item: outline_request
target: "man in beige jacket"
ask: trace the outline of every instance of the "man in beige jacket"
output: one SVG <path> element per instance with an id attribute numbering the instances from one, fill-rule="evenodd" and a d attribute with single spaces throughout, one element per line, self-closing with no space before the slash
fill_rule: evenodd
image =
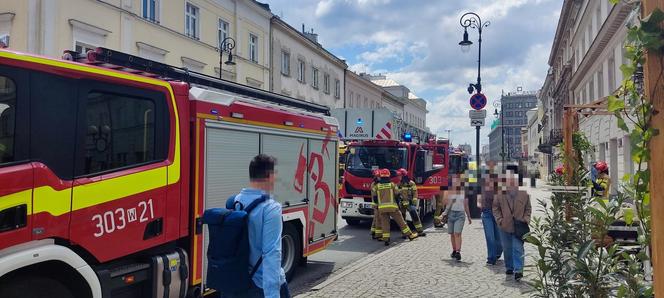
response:
<path id="1" fill-rule="evenodd" d="M 514 275 L 515 280 L 519 281 L 523 276 L 524 258 L 524 241 L 515 235 L 514 230 L 514 220 L 530 223 L 531 209 L 530 197 L 526 191 L 520 191 L 518 187 L 518 176 L 512 172 L 508 172 L 501 180 L 501 193 L 496 195 L 493 202 L 493 211 L 496 221 L 500 228 L 502 246 L 504 251 L 506 272 L 507 275 Z"/>

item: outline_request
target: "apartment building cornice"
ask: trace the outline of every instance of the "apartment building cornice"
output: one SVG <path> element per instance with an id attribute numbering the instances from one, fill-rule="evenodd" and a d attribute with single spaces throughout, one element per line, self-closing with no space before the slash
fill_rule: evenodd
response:
<path id="1" fill-rule="evenodd" d="M 635 6 L 621 1 L 613 7 L 587 52 L 575 72 L 573 73 L 569 82 L 571 89 L 574 89 L 588 73 L 589 69 L 602 53 L 617 31 L 625 25 L 625 21 Z"/>
<path id="2" fill-rule="evenodd" d="M 327 59 L 343 69 L 347 69 L 348 67 L 347 63 L 343 60 L 339 58 L 327 50 L 321 45 L 314 42 L 305 36 L 299 31 L 283 20 L 277 16 L 273 16 L 271 19 L 273 26 L 277 26 L 292 37 L 298 39 L 301 43 L 307 47 L 312 50 L 321 52 Z"/>
<path id="3" fill-rule="evenodd" d="M 556 55 L 561 45 L 562 40 L 566 30 L 568 22 L 573 6 L 577 0 L 564 0 L 561 11 L 560 18 L 558 22 L 555 35 L 550 54 L 548 61 L 549 65 L 553 66 Z"/>

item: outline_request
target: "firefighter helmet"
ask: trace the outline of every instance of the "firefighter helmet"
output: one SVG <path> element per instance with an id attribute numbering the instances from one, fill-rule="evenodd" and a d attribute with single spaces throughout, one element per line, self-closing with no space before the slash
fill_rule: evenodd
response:
<path id="1" fill-rule="evenodd" d="M 383 169 L 379 170 L 379 176 L 382 178 L 386 177 L 389 178 L 391 174 L 390 171 L 391 170 L 386 169 Z"/>
<path id="2" fill-rule="evenodd" d="M 404 176 L 408 176 L 408 171 L 406 169 L 402 168 L 401 168 L 396 171 L 397 173 L 397 175 Z"/>
<path id="3" fill-rule="evenodd" d="M 597 171 L 601 173 L 604 172 L 608 171 L 608 166 L 605 161 L 600 161 L 596 163 L 594 167 L 598 170 Z"/>

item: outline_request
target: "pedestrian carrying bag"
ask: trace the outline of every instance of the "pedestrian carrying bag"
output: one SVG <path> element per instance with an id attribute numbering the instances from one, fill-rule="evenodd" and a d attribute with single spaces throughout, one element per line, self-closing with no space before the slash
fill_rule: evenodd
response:
<path id="1" fill-rule="evenodd" d="M 523 240 L 523 236 L 530 232 L 529 226 L 527 222 L 519 220 L 514 217 L 513 218 L 513 224 L 514 232 L 515 236 L 522 240 Z M 514 215 L 514 212 L 508 201 L 507 204 L 510 209 L 512 215 Z"/>
<path id="2" fill-rule="evenodd" d="M 203 223 L 208 226 L 209 238 L 207 257 L 207 272 L 206 287 L 217 290 L 222 293 L 244 293 L 250 289 L 252 282 L 251 280 L 262 262 L 262 256 L 255 264 L 251 264 L 249 259 L 250 251 L 248 232 L 248 220 L 250 212 L 257 206 L 267 200 L 269 196 L 265 194 L 245 207 L 240 202 L 236 202 L 235 196 L 231 196 L 226 203 L 226 208 L 214 208 L 206 210 L 203 215 Z"/>

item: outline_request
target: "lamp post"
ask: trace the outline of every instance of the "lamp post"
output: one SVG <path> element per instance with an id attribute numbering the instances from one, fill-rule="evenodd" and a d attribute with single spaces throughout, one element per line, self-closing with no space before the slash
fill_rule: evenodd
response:
<path id="1" fill-rule="evenodd" d="M 223 80 L 223 70 L 222 65 L 225 64 L 229 66 L 236 65 L 236 64 L 233 60 L 232 50 L 234 49 L 235 45 L 235 41 L 232 37 L 227 37 L 222 40 L 220 44 L 219 55 L 219 65 L 220 71 L 219 78 Z M 228 52 L 228 58 L 226 62 L 223 62 L 223 52 Z"/>
<path id="2" fill-rule="evenodd" d="M 476 84 L 469 83 L 467 90 L 471 95 L 475 90 L 478 94 L 482 92 L 480 71 L 481 61 L 481 54 L 482 34 L 483 28 L 488 27 L 491 22 L 482 22 L 480 16 L 473 12 L 469 12 L 462 15 L 459 21 L 464 30 L 463 36 L 463 40 L 458 43 L 462 47 L 462 51 L 467 52 L 473 43 L 468 37 L 468 27 L 473 28 L 478 30 L 478 52 L 477 69 L 478 71 Z M 480 170 L 480 130 L 481 126 L 476 126 L 476 163 L 478 175 Z"/>
<path id="3" fill-rule="evenodd" d="M 501 144 L 501 152 L 502 166 L 501 166 L 504 171 L 505 167 L 505 156 L 504 135 L 504 127 L 503 108 L 503 104 L 501 99 L 500 101 L 498 101 L 494 102 L 494 107 L 496 108 L 494 114 L 496 117 L 500 117 L 500 122 Z M 497 110 L 498 106 L 500 106 L 500 112 Z"/>

